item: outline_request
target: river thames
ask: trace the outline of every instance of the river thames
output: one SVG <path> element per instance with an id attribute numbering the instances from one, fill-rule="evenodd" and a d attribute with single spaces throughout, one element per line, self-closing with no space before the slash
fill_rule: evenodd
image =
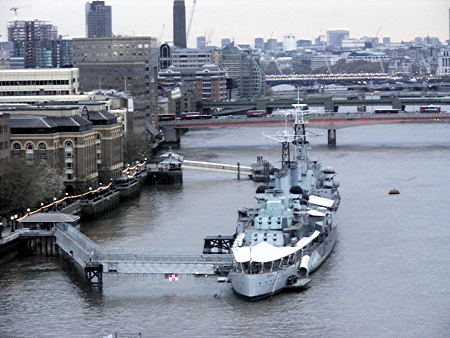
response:
<path id="1" fill-rule="evenodd" d="M 0 337 L 102 337 L 112 333 L 142 333 L 144 337 L 178 336 L 183 337 L 237 336 L 256 337 L 446 337 L 450 331 L 450 127 L 446 124 L 401 124 L 362 127 L 337 130 L 337 150 L 328 150 L 325 135 L 311 138 L 313 157 L 337 170 L 342 200 L 338 218 L 338 242 L 333 252 L 320 269 L 312 275 L 312 281 L 304 291 L 277 294 L 273 299 L 250 303 L 237 297 L 228 285 L 219 301 L 213 295 L 223 286 L 213 278 L 198 278 L 182 276 L 178 282 L 170 282 L 161 276 L 123 275 L 105 275 L 103 291 L 89 288 L 74 266 L 62 259 L 39 257 L 25 258 L 0 266 Z M 254 205 L 253 195 L 257 185 L 246 179 L 239 181 L 229 174 L 185 170 L 183 187 L 146 187 L 138 198 L 121 205 L 119 209 L 98 220 L 82 224 L 82 231 L 106 250 L 123 249 L 130 252 L 201 253 L 204 235 L 234 234 L 238 208 Z M 262 134 L 275 134 L 278 128 L 235 128 L 191 131 L 184 136 L 179 151 L 186 159 L 248 165 L 260 154 L 276 165 L 280 160 L 279 146 Z M 401 195 L 391 196 L 386 193 L 392 188 L 400 189 Z"/>

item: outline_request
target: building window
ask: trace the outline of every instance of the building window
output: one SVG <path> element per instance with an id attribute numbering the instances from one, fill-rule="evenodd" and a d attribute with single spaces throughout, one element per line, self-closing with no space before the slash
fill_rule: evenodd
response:
<path id="1" fill-rule="evenodd" d="M 33 161 L 34 159 L 34 152 L 33 145 L 31 144 L 27 144 L 26 147 L 26 160 L 29 161 Z"/>
<path id="2" fill-rule="evenodd" d="M 44 143 L 40 143 L 38 146 L 39 150 L 41 151 L 45 151 L 46 149 L 46 144 Z"/>
<path id="3" fill-rule="evenodd" d="M 20 143 L 14 143 L 13 146 L 13 150 L 15 151 L 19 151 L 21 150 L 21 146 Z"/>
<path id="4" fill-rule="evenodd" d="M 39 156 L 39 160 L 42 161 L 46 161 L 47 158 L 45 154 L 40 154 Z"/>

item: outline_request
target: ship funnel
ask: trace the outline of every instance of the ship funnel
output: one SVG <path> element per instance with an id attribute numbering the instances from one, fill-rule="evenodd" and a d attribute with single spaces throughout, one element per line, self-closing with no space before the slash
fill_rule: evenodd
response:
<path id="1" fill-rule="evenodd" d="M 300 276 L 305 277 L 309 274 L 309 268 L 310 256 L 308 255 L 306 255 L 302 257 L 300 266 L 299 268 L 299 272 Z"/>

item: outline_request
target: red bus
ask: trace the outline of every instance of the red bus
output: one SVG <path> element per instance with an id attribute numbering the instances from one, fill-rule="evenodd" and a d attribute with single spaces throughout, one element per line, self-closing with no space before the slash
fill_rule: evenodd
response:
<path id="1" fill-rule="evenodd" d="M 174 114 L 159 114 L 158 116 L 158 120 L 161 121 L 175 120 L 176 119 L 176 115 Z"/>
<path id="2" fill-rule="evenodd" d="M 427 106 L 421 106 L 420 109 L 420 113 L 439 113 L 441 112 L 441 108 L 442 107 L 433 105 L 429 105 Z"/>
<path id="3" fill-rule="evenodd" d="M 264 110 L 249 110 L 246 114 L 246 115 L 248 118 L 257 117 L 267 117 L 267 112 Z"/>
<path id="4" fill-rule="evenodd" d="M 207 114 L 203 114 L 196 112 L 185 112 L 180 114 L 180 118 L 183 120 L 190 119 L 211 119 L 212 117 L 212 115 Z"/>

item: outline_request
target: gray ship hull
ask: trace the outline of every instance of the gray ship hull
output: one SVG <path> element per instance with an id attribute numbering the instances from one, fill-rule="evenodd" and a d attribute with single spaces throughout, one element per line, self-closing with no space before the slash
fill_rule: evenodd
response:
<path id="1" fill-rule="evenodd" d="M 299 276 L 298 270 L 300 262 L 297 263 L 283 269 L 267 273 L 250 274 L 234 271 L 230 273 L 230 277 L 233 290 L 236 294 L 248 300 L 253 301 L 268 297 L 283 290 L 285 287 L 291 287 L 288 282 L 289 277 L 294 276 L 298 278 L 303 278 L 303 276 Z M 323 242 L 311 253 L 311 257 L 308 269 L 310 273 L 317 269 L 326 259 L 332 251 L 335 245 L 337 237 L 337 230 L 334 228 Z"/>

